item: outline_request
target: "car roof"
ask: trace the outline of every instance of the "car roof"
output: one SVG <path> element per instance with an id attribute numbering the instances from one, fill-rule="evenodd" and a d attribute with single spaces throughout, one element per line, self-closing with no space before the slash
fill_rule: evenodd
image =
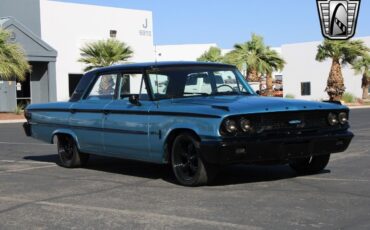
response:
<path id="1" fill-rule="evenodd" d="M 102 72 L 119 70 L 123 70 L 128 69 L 126 70 L 142 69 L 157 68 L 174 67 L 195 66 L 214 67 L 218 67 L 235 68 L 235 66 L 221 63 L 204 62 L 186 61 L 167 61 L 165 62 L 152 62 L 134 63 L 126 64 L 114 65 L 112 66 L 99 68 L 92 71 L 90 72 Z"/>

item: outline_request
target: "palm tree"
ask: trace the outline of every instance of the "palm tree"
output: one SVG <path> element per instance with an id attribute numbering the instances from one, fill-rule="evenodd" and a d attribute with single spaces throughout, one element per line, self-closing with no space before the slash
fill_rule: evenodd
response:
<path id="1" fill-rule="evenodd" d="M 357 40 L 348 41 L 344 40 L 330 40 L 326 39 L 323 43 L 319 45 L 316 57 L 317 61 L 321 62 L 329 58 L 332 59 L 332 63 L 331 68 L 327 82 L 327 86 L 325 90 L 329 96 L 331 101 L 339 101 L 345 91 L 344 82 L 342 72 L 342 65 L 351 64 L 356 60 L 356 58 L 364 54 L 369 49 L 364 45 L 363 41 Z"/>
<path id="2" fill-rule="evenodd" d="M 197 61 L 210 62 L 222 62 L 223 60 L 222 54 L 221 53 L 221 49 L 217 47 L 210 47 L 209 50 L 205 51 L 198 59 L 197 57 Z"/>
<path id="3" fill-rule="evenodd" d="M 366 53 L 358 59 L 353 63 L 353 69 L 355 70 L 355 74 L 362 74 L 362 82 L 361 86 L 363 90 L 362 98 L 365 99 L 367 99 L 368 95 L 369 81 L 370 73 L 370 57 L 369 53 Z"/>
<path id="4" fill-rule="evenodd" d="M 92 69 L 107 66 L 113 65 L 113 64 L 125 61 L 132 57 L 133 53 L 131 47 L 127 45 L 123 42 L 121 42 L 115 39 L 109 39 L 105 40 L 102 40 L 86 44 L 85 46 L 80 49 L 82 53 L 82 57 L 78 61 L 86 64 L 87 65 L 84 71 L 88 71 Z"/>
<path id="5" fill-rule="evenodd" d="M 10 36 L 10 32 L 6 30 L 0 28 L 0 78 L 3 80 L 17 80 L 21 81 L 25 80 L 26 73 L 31 71 L 31 67 L 28 62 L 26 58 L 25 54 L 22 48 L 19 44 L 9 42 Z"/>
<path id="6" fill-rule="evenodd" d="M 266 86 L 267 96 L 273 96 L 273 90 L 272 85 L 273 87 L 272 77 L 272 73 L 275 71 L 279 71 L 283 69 L 286 63 L 280 55 L 274 50 L 270 49 L 270 47 L 266 47 L 266 49 L 262 58 L 261 57 L 263 64 L 262 62 L 261 66 L 266 69 L 264 71 L 266 75 Z"/>
<path id="7" fill-rule="evenodd" d="M 264 69 L 263 64 L 261 59 L 266 48 L 265 43 L 264 45 L 263 37 L 255 34 L 252 34 L 251 40 L 247 42 L 240 44 L 235 44 L 234 46 L 235 52 L 237 55 L 239 60 L 236 61 L 239 63 L 245 63 L 247 67 L 247 80 L 250 81 L 255 82 L 260 81 L 260 76 Z"/>

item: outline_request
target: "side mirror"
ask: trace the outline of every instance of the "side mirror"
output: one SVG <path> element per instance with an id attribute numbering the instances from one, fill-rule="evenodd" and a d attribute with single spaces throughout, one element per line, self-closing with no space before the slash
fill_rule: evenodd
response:
<path id="1" fill-rule="evenodd" d="M 130 95 L 129 98 L 129 102 L 134 105 L 136 106 L 140 106 L 141 104 L 139 100 L 139 95 Z"/>
<path id="2" fill-rule="evenodd" d="M 257 89 L 256 94 L 261 95 L 261 93 L 259 89 L 258 91 Z"/>

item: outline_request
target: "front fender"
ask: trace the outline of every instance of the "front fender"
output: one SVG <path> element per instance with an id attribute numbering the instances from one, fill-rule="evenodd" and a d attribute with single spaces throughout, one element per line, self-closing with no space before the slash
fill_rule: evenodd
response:
<path id="1" fill-rule="evenodd" d="M 186 129 L 190 130 L 194 132 L 201 138 L 205 133 L 204 131 L 200 129 L 198 125 L 187 123 L 178 123 L 174 124 L 165 131 L 164 136 L 164 140 L 167 140 L 168 136 L 175 130 L 182 129 Z"/>
<path id="2" fill-rule="evenodd" d="M 54 138 L 55 136 L 60 134 L 69 135 L 73 138 L 79 150 L 80 148 L 79 142 L 77 136 L 72 130 L 68 129 L 58 129 L 56 130 L 52 133 L 52 134 L 51 138 L 50 143 L 54 144 Z"/>

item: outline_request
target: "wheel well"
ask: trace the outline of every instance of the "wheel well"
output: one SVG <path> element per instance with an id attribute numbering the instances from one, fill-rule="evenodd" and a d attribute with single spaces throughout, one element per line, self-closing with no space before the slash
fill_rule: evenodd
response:
<path id="1" fill-rule="evenodd" d="M 55 143 L 54 139 L 55 141 L 55 138 L 64 137 L 69 137 L 73 139 L 75 141 L 76 141 L 72 135 L 67 133 L 56 133 L 52 136 L 52 140 L 51 141 L 53 145 Z"/>
<path id="2" fill-rule="evenodd" d="M 175 129 L 170 132 L 166 139 L 164 147 L 164 159 L 166 163 L 170 162 L 170 152 L 172 148 L 172 144 L 175 139 L 179 134 L 184 133 L 190 133 L 194 135 L 194 137 L 196 137 L 198 141 L 202 141 L 201 140 L 199 136 L 194 130 L 190 129 L 182 128 L 178 128 L 180 129 Z"/>

